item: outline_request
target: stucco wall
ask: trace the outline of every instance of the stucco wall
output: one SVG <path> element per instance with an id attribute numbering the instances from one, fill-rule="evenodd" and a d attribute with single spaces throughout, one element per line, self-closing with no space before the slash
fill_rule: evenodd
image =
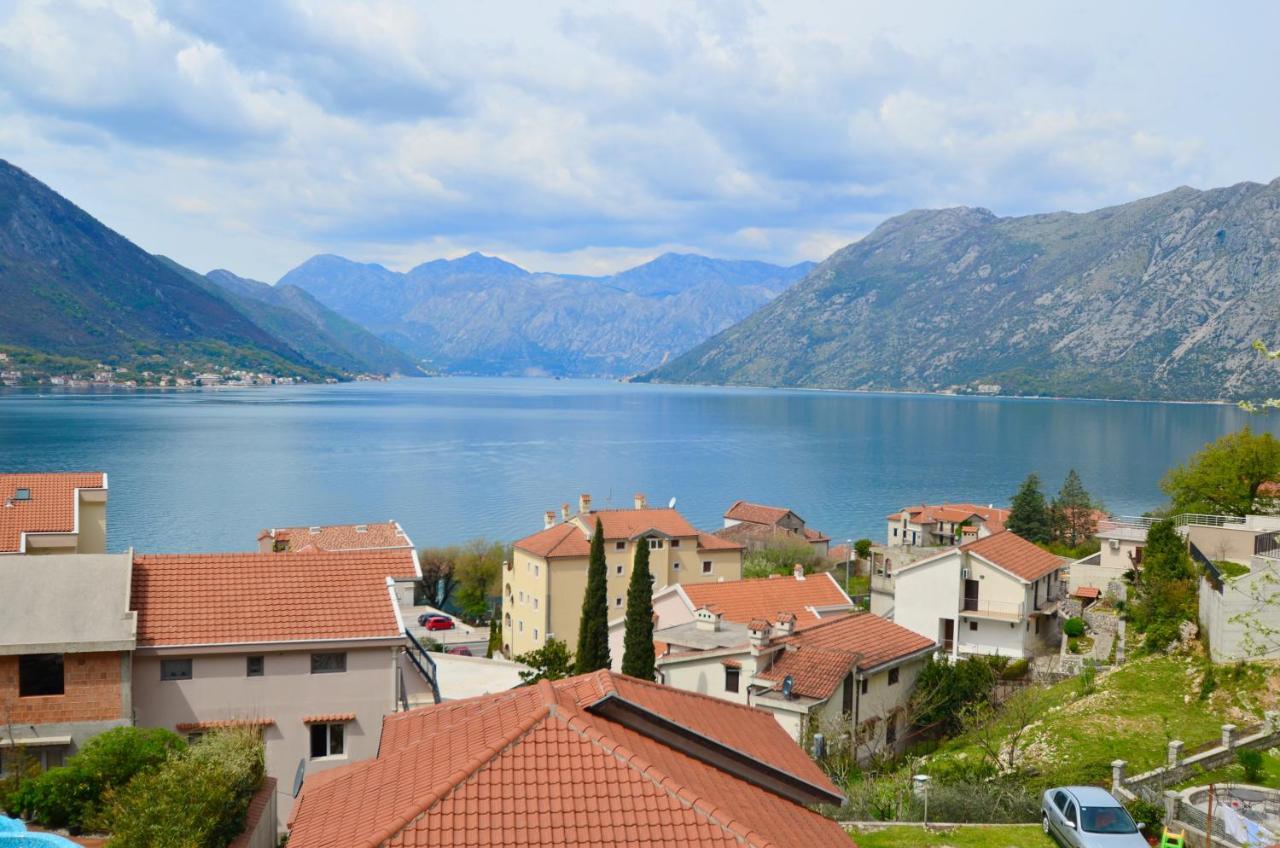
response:
<path id="1" fill-rule="evenodd" d="M 1254 559 L 1250 574 L 1225 581 L 1221 594 L 1214 590 L 1207 579 L 1201 579 L 1199 590 L 1199 621 L 1207 636 L 1212 657 L 1216 662 L 1226 662 L 1246 658 L 1280 657 L 1280 640 L 1267 634 L 1280 631 L 1280 604 L 1274 603 L 1280 592 L 1280 569 L 1274 561 L 1259 557 Z"/>
<path id="2" fill-rule="evenodd" d="M 271 719 L 273 723 L 263 729 L 268 774 L 276 778 L 282 787 L 291 787 L 300 760 L 305 760 L 308 775 L 376 755 L 383 716 L 395 711 L 395 666 L 398 647 L 348 647 L 315 645 L 314 651 L 346 651 L 347 671 L 339 673 L 311 674 L 310 667 L 312 649 L 283 651 L 246 650 L 220 653 L 184 654 L 169 650 L 164 657 L 151 652 L 136 654 L 134 669 L 134 706 L 137 725 L 177 729 L 178 724 L 245 719 Z M 310 759 L 310 732 L 305 717 L 333 713 L 354 713 L 356 718 L 346 724 L 344 754 L 320 759 Z M 161 659 L 185 656 L 192 657 L 192 680 L 162 681 L 160 677 Z M 265 674 L 260 677 L 246 677 L 246 656 L 265 655 Z M 279 797 L 278 824 L 284 825 L 294 801 L 287 793 Z"/>
<path id="3" fill-rule="evenodd" d="M 107 506 L 104 492 L 88 492 L 82 494 L 79 519 L 80 523 L 76 552 L 84 554 L 101 554 L 106 552 L 107 536 Z"/>
<path id="4" fill-rule="evenodd" d="M 1216 527 L 1210 526 L 1188 525 L 1186 529 L 1189 540 L 1206 556 L 1212 560 L 1227 560 L 1248 564 L 1253 558 L 1256 530 L 1229 526 Z"/>
<path id="5" fill-rule="evenodd" d="M 940 641 L 940 619 L 950 618 L 957 622 L 957 636 L 959 636 L 959 610 L 962 593 L 960 579 L 960 551 L 954 551 L 942 557 L 913 567 L 899 569 L 894 578 L 894 599 L 893 618 L 894 622 L 927 638 Z"/>

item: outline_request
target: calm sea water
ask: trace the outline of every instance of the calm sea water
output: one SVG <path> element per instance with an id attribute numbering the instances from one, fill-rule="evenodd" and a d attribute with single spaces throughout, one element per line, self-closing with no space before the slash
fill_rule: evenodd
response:
<path id="1" fill-rule="evenodd" d="M 171 393 L 0 394 L 0 470 L 103 470 L 110 474 L 109 545 L 151 551 L 250 550 L 263 526 L 398 519 L 419 545 L 456 543 L 477 537 L 512 539 L 541 528 L 543 512 L 590 491 L 596 505 L 630 506 L 633 492 L 644 491 L 653 505 L 677 498 L 679 508 L 699 527 L 718 527 L 723 511 L 738 497 L 789 506 L 835 539 L 884 536 L 883 515 L 912 502 L 954 500 L 1006 503 L 1028 471 L 1037 470 L 1054 491 L 1071 466 L 1113 512 L 1135 513 L 1159 504 L 1161 474 L 1210 440 L 1247 424 L 1280 429 L 1280 415 L 1262 419 L 1225 406 L 971 398 L 627 385 L 613 382 L 451 378 L 370 384 Z"/>

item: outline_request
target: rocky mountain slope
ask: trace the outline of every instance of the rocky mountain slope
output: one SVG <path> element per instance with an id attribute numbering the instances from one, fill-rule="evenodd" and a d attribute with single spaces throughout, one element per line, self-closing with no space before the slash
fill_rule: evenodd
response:
<path id="1" fill-rule="evenodd" d="M 1248 183 L 1203 192 L 1183 187 L 1158 196 L 1084 214 L 1059 213 L 1002 219 L 983 209 L 961 208 L 910 212 L 885 222 L 866 238 L 837 252 L 800 282 L 754 314 L 645 377 L 654 381 L 857 389 L 941 390 L 997 383 L 1005 393 L 1160 399 L 1236 399 L 1280 392 L 1280 367 L 1250 349 L 1255 339 L 1280 342 L 1280 182 Z"/>
<path id="2" fill-rule="evenodd" d="M 297 286 L 342 315 L 374 331 L 411 354 L 449 372 L 477 374 L 549 374 L 569 376 L 620 376 L 644 371 L 685 350 L 751 313 L 812 269 L 812 262 L 789 267 L 671 254 L 608 278 L 530 272 L 497 258 L 474 253 L 458 259 L 427 262 L 401 274 L 375 264 L 361 264 L 333 255 L 317 256 L 282 277 L 277 286 Z"/>

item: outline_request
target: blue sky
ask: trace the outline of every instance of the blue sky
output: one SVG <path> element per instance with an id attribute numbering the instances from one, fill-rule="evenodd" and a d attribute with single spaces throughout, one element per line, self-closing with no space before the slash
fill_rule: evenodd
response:
<path id="1" fill-rule="evenodd" d="M 24 168 L 146 248 L 203 271 L 218 267 L 269 281 L 315 253 L 331 252 L 404 269 L 427 259 L 481 250 L 542 270 L 603 274 L 673 249 L 784 262 L 822 258 L 894 214 L 920 206 L 981 205 L 1003 215 L 1098 208 L 1187 184 L 1200 188 L 1279 177 L 1280 3 L 809 3 L 482 3 L 123 0 L 116 2 L 0 1 L 0 156 Z"/>

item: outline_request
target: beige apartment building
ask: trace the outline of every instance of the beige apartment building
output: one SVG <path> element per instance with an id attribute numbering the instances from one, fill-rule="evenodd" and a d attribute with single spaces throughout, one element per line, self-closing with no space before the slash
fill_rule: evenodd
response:
<path id="1" fill-rule="evenodd" d="M 571 514 L 568 504 L 563 505 L 559 516 L 551 510 L 544 515 L 544 530 L 514 542 L 514 551 L 503 577 L 503 651 L 510 658 L 544 646 L 550 637 L 564 641 L 572 648 L 576 645 L 582 605 L 586 587 L 591 537 L 598 520 L 603 528 L 608 579 L 609 618 L 623 616 L 636 544 L 648 544 L 655 592 L 675 583 L 694 583 L 741 579 L 743 545 L 697 530 L 674 508 L 649 508 L 642 494 L 635 495 L 633 509 L 592 510 L 590 495 L 582 494 L 577 514 Z"/>
<path id="2" fill-rule="evenodd" d="M 99 472 L 0 474 L 0 554 L 102 554 L 106 552 L 106 509 L 108 490 L 107 474 Z"/>

